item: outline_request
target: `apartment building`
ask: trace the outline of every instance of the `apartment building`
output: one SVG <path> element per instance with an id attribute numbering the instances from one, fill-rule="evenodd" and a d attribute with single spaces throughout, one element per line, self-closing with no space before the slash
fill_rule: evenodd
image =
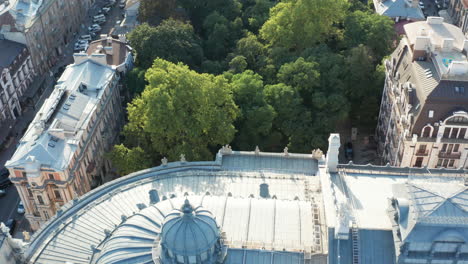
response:
<path id="1" fill-rule="evenodd" d="M 449 0 L 448 3 L 448 12 L 454 24 L 461 28 L 462 31 L 465 35 L 468 31 L 468 1 L 466 0 Z"/>
<path id="2" fill-rule="evenodd" d="M 20 43 L 0 39 L 0 129 L 5 130 L 4 125 L 12 124 L 13 121 L 20 116 L 22 112 L 21 101 L 23 94 L 31 83 L 35 75 L 35 73 L 29 52 L 26 46 Z M 0 135 L 6 134 L 3 130 Z M 2 143 L 2 139 L 0 139 L 0 144 Z"/>
<path id="3" fill-rule="evenodd" d="M 59 59 L 64 53 L 66 46 L 73 41 L 74 33 L 78 31 L 81 25 L 86 17 L 87 11 L 93 1 L 89 0 L 9 0 L 0 5 L 0 34 L 6 39 L 25 44 L 28 48 L 31 54 L 33 64 L 40 75 L 48 72 L 51 67 L 56 64 Z"/>
<path id="4" fill-rule="evenodd" d="M 83 53 L 75 55 L 75 63 L 68 66 L 58 81 L 56 86 L 50 97 L 45 101 L 21 140 L 15 153 L 5 166 L 9 169 L 11 180 L 15 185 L 26 210 L 26 217 L 34 230 L 38 228 L 58 211 L 63 204 L 86 193 L 104 182 L 106 174 L 110 171 L 110 163 L 103 157 L 105 152 L 109 151 L 115 140 L 122 122 L 122 113 L 119 86 L 119 79 L 132 65 L 133 58 L 128 47 L 125 43 L 108 38 L 101 41 L 94 41 L 89 54 Z"/>
<path id="5" fill-rule="evenodd" d="M 468 62 L 467 58 L 468 42 L 460 28 L 450 24 L 444 23 L 441 17 L 428 17 L 426 21 L 411 23 L 404 26 L 406 33 L 398 46 L 389 59 L 385 61 L 386 76 L 377 130 L 379 151 L 383 160 L 394 166 L 399 166 L 439 168 L 467 168 L 468 142 Z"/>

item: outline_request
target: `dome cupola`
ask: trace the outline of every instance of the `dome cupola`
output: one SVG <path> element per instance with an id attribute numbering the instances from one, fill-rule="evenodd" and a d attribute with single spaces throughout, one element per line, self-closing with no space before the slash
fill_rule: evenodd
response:
<path id="1" fill-rule="evenodd" d="M 219 263 L 223 255 L 222 245 L 220 237 L 220 231 L 215 219 L 209 211 L 202 208 L 201 206 L 194 208 L 187 199 L 179 210 L 174 210 L 166 216 L 161 229 L 159 249 L 159 262 L 163 264 L 175 263 L 200 264 L 204 264 Z"/>

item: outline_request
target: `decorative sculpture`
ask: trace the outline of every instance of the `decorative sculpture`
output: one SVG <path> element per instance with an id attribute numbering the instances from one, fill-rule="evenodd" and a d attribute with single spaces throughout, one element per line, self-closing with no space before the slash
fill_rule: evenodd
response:
<path id="1" fill-rule="evenodd" d="M 285 147 L 283 151 L 284 151 L 284 155 L 287 156 L 289 156 L 288 149 L 288 147 Z"/>
<path id="2" fill-rule="evenodd" d="M 226 144 L 225 146 L 222 146 L 221 150 L 221 154 L 232 154 L 232 149 L 230 145 Z"/>
<path id="3" fill-rule="evenodd" d="M 323 153 L 320 149 L 316 149 L 312 151 L 312 157 L 315 159 L 322 159 Z"/>
<path id="4" fill-rule="evenodd" d="M 185 155 L 183 154 L 181 154 L 180 157 L 180 162 L 185 163 L 186 161 Z"/>
<path id="5" fill-rule="evenodd" d="M 260 150 L 258 146 L 258 144 L 255 149 L 255 155 L 259 155 L 260 154 Z"/>
<path id="6" fill-rule="evenodd" d="M 168 161 L 166 157 L 165 156 L 162 160 L 161 158 L 162 165 L 165 166 L 167 165 Z"/>

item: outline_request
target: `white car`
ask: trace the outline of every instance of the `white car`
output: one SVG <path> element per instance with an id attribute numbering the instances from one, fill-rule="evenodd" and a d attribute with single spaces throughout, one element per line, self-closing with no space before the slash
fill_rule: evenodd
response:
<path id="1" fill-rule="evenodd" d="M 88 44 L 88 40 L 85 40 L 81 39 L 79 40 L 74 44 L 77 45 Z"/>
<path id="2" fill-rule="evenodd" d="M 419 7 L 422 9 L 426 8 L 424 6 L 424 4 L 421 0 L 419 3 Z"/>
<path id="3" fill-rule="evenodd" d="M 25 213 L 25 209 L 22 201 L 20 201 L 19 205 L 18 203 L 17 213 L 19 214 L 23 214 Z"/>
<path id="4" fill-rule="evenodd" d="M 92 36 L 90 35 L 84 35 L 80 36 L 80 39 L 83 40 L 91 41 L 92 40 Z"/>
<path id="5" fill-rule="evenodd" d="M 103 13 L 107 14 L 111 9 L 110 7 L 106 7 L 102 8 Z"/>

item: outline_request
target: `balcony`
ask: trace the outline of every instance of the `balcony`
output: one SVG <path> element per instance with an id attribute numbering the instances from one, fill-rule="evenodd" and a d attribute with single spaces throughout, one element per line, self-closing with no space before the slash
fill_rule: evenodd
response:
<path id="1" fill-rule="evenodd" d="M 461 156 L 461 152 L 439 152 L 438 156 L 439 158 L 452 159 L 459 159 Z"/>
<path id="2" fill-rule="evenodd" d="M 417 156 L 428 156 L 429 152 L 429 149 L 425 149 L 425 150 L 418 149 L 415 154 Z"/>

